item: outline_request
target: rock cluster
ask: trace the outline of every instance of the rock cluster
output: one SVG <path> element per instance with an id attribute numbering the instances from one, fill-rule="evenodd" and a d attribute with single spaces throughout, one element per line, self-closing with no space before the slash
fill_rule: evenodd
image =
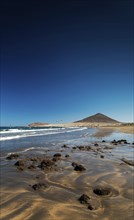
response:
<path id="1" fill-rule="evenodd" d="M 47 159 L 45 159 L 37 166 L 43 170 L 46 169 L 51 169 L 54 165 L 55 164 L 54 161 L 51 160 L 46 158 Z"/>
<path id="2" fill-rule="evenodd" d="M 121 139 L 116 141 L 115 138 L 111 143 L 115 145 L 122 144 L 129 144 L 126 139 Z"/>
<path id="3" fill-rule="evenodd" d="M 47 188 L 47 185 L 44 183 L 39 183 L 32 185 L 32 188 L 35 190 L 43 189 Z"/>
<path id="4" fill-rule="evenodd" d="M 20 156 L 18 154 L 14 153 L 15 154 L 11 154 L 5 158 L 8 160 L 16 159 Z"/>

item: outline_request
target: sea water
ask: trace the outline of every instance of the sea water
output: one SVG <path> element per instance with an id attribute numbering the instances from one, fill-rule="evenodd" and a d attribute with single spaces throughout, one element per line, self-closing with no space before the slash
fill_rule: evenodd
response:
<path id="1" fill-rule="evenodd" d="M 97 128 L 79 127 L 41 127 L 42 128 L 36 127 L 31 128 L 29 127 L 1 127 L 0 130 L 0 152 L 1 156 L 5 156 L 9 153 L 16 152 L 26 151 L 30 149 L 36 149 L 47 148 L 52 149 L 50 148 L 55 148 L 64 144 L 69 145 L 67 146 L 84 145 L 88 145 L 91 143 L 96 142 L 100 142 L 104 139 L 108 142 L 109 142 L 115 139 L 117 140 L 121 139 L 125 139 L 130 143 L 134 142 L 133 141 L 133 136 L 132 134 L 128 134 L 117 132 L 112 132 L 108 136 L 100 137 L 94 137 L 94 135 L 97 131 Z M 133 149 L 134 148 L 129 148 L 125 145 L 123 149 L 122 147 L 123 152 L 127 151 L 132 151 Z M 131 152 L 129 153 L 132 154 Z"/>

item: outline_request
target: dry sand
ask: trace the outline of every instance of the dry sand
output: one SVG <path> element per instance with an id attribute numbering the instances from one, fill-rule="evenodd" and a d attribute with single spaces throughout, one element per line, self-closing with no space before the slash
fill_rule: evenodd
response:
<path id="1" fill-rule="evenodd" d="M 49 127 L 84 127 L 99 128 L 103 129 L 104 132 L 108 131 L 109 133 L 109 130 L 113 130 L 117 131 L 117 130 L 121 132 L 127 133 L 134 134 L 134 124 L 131 123 L 130 125 L 126 124 L 126 125 L 119 123 L 114 123 L 116 124 L 112 123 L 65 123 L 63 124 L 45 124 L 37 126 L 39 127 L 46 127 L 44 126 Z"/>
<path id="2" fill-rule="evenodd" d="M 112 155 L 112 150 L 123 145 L 116 146 L 109 143 L 100 143 L 95 147 L 93 142 L 89 148 L 81 148 L 63 147 L 62 146 L 54 150 L 43 150 L 39 153 L 33 150 L 20 154 L 18 159 L 8 160 L 4 159 L 2 160 L 1 177 L 1 219 L 4 220 L 38 220 L 86 220 L 90 219 L 105 220 L 125 220 L 127 219 L 132 220 L 134 215 L 134 211 L 133 207 L 134 203 L 134 194 L 133 187 L 134 182 L 133 175 L 133 166 L 130 166 L 120 160 L 115 159 Z M 46 158 L 52 160 L 54 153 L 60 153 L 61 155 L 55 163 L 54 167 L 51 169 L 42 169 L 38 167 L 42 160 Z M 92 191 L 97 187 L 102 187 L 105 189 L 110 189 L 110 193 L 107 195 L 97 195 Z M 82 194 L 89 196 L 90 209 L 88 209 L 89 204 L 84 204 L 80 203 L 79 199 Z M 14 165 L 16 161 L 20 160 L 21 158 L 25 163 L 24 170 L 20 170 Z M 75 162 L 85 167 L 86 171 L 75 171 L 72 162 Z M 43 183 L 46 184 L 46 188 L 42 188 L 35 190 L 32 188 L 33 184 Z M 31 164 L 35 164 L 35 169 L 30 169 L 26 168 Z M 68 153 L 69 157 L 65 157 Z M 133 147 L 131 144 L 129 147 Z"/>

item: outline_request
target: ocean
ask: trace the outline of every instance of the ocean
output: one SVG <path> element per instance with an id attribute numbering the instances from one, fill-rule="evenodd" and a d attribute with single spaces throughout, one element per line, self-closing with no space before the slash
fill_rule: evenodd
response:
<path id="1" fill-rule="evenodd" d="M 29 127 L 1 127 L 0 130 L 0 152 L 1 156 L 5 156 L 9 153 L 15 152 L 26 151 L 32 149 L 51 148 L 55 148 L 61 146 L 65 144 L 69 146 L 83 145 L 87 145 L 93 142 L 100 142 L 104 139 L 109 142 L 115 139 L 117 140 L 121 139 L 125 139 L 132 144 L 133 140 L 133 135 L 131 134 L 126 134 L 118 132 L 112 132 L 108 135 L 103 137 L 94 137 L 94 135 L 97 131 L 97 128 L 79 127 L 67 127 L 69 128 L 61 127 L 40 127 L 42 128 L 36 127 L 31 128 Z"/>

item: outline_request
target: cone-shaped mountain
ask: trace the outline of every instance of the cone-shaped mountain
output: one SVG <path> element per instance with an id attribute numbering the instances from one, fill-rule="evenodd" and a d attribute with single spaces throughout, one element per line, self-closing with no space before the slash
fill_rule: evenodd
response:
<path id="1" fill-rule="evenodd" d="M 96 114 L 91 116 L 90 116 L 78 121 L 75 121 L 75 123 L 78 122 L 82 122 L 95 123 L 93 122 L 97 123 L 95 122 L 100 123 L 119 123 L 119 121 L 113 119 L 103 114 L 99 113 Z"/>

